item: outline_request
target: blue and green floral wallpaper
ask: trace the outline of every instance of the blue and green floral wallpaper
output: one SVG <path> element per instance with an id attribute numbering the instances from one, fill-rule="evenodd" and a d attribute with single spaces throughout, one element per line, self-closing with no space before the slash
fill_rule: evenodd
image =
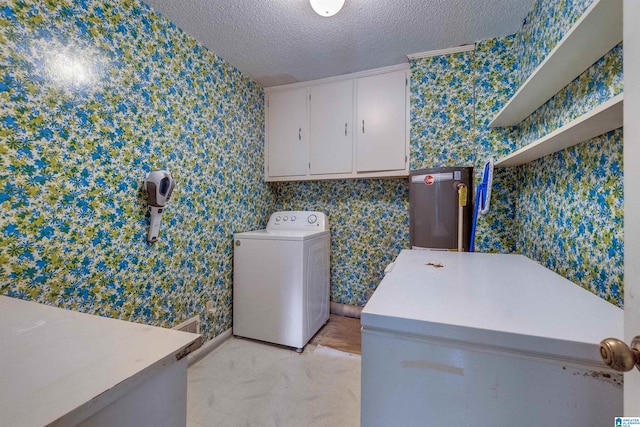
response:
<path id="1" fill-rule="evenodd" d="M 469 51 L 455 54 L 438 56 L 411 61 L 410 118 L 410 152 L 411 170 L 433 167 L 456 166 L 474 166 L 476 153 L 474 139 L 475 135 L 474 116 L 475 97 L 474 93 L 476 65 L 474 51 Z"/>
<path id="2" fill-rule="evenodd" d="M 520 167 L 517 208 L 518 216 L 517 239 L 518 252 L 539 261 L 547 267 L 614 304 L 623 306 L 623 194 L 622 171 L 623 154 L 622 130 L 619 129 Z"/>
<path id="3" fill-rule="evenodd" d="M 364 305 L 382 277 L 384 267 L 409 243 L 407 179 L 351 180 L 264 184 L 262 167 L 264 128 L 263 90 L 256 84 L 138 0 L 9 0 L 0 7 L 0 95 L 4 109 L 0 110 L 0 293 L 72 309 L 167 327 L 200 314 L 205 338 L 213 337 L 231 326 L 232 233 L 263 227 L 270 212 L 281 209 L 322 210 L 328 214 L 332 229 L 331 300 L 345 304 Z M 487 124 L 592 1 L 588 0 L 537 0 L 520 33 L 476 43 L 475 51 L 411 61 L 411 168 L 466 165 L 475 166 L 477 183 L 484 160 L 499 157 L 560 126 L 622 90 L 622 46 L 618 46 L 516 128 L 490 129 Z M 618 130 L 521 167 L 495 170 L 491 212 L 478 220 L 477 251 L 525 254 L 617 305 L 622 305 L 622 132 Z M 141 184 L 149 169 L 168 168 L 177 180 L 177 188 L 163 218 L 158 244 L 146 244 L 147 217 Z M 214 313 L 205 314 L 205 301 L 214 300 Z"/>
<path id="4" fill-rule="evenodd" d="M 75 310 L 155 325 L 172 326 L 194 315 L 201 315 L 203 334 L 210 338 L 231 327 L 232 233 L 262 227 L 276 203 L 270 188 L 263 183 L 262 169 L 254 166 L 263 162 L 263 89 L 138 0 L 58 0 L 54 1 L 8 0 L 0 8 L 0 95 L 3 107 L 0 111 L 0 260 L 0 293 Z M 146 244 L 147 214 L 141 182 L 149 171 L 158 167 L 170 170 L 178 184 L 163 216 L 158 244 Z M 205 315 L 205 301 L 214 300 L 214 312 Z"/>
<path id="5" fill-rule="evenodd" d="M 476 64 L 475 79 L 475 107 L 474 111 L 475 131 L 474 145 L 475 151 L 475 186 L 481 182 L 484 163 L 489 159 L 496 160 L 512 151 L 515 146 L 515 130 L 507 128 L 490 128 L 489 124 L 502 106 L 518 88 L 515 73 L 519 67 L 515 57 L 515 36 L 508 36 L 500 38 L 485 40 L 476 43 L 474 58 Z M 476 230 L 476 238 L 475 251 L 482 252 L 513 253 L 517 250 L 514 230 L 516 226 L 516 199 L 517 187 L 516 170 L 511 168 L 493 170 L 494 174 L 491 194 L 490 209 L 486 215 L 479 215 Z"/>
<path id="6" fill-rule="evenodd" d="M 518 168 L 517 227 L 517 251 L 538 261 L 549 268 L 616 305 L 623 306 L 623 176 L 622 154 L 623 146 L 622 130 L 619 129 Z M 605 101 L 622 92 L 622 70 L 623 47 L 619 44 L 516 127 L 516 148 L 521 147 L 560 127 Z M 580 16 L 591 4 L 592 0 L 537 0 L 521 32 L 516 35 L 516 58 L 519 64 L 519 80 L 523 82 Z"/>
<path id="7" fill-rule="evenodd" d="M 518 85 L 522 84 L 549 53 L 595 0 L 536 0 L 531 10 L 524 19 L 524 23 L 521 29 L 516 35 L 516 49 L 519 53 L 518 58 L 519 67 L 516 71 Z"/>

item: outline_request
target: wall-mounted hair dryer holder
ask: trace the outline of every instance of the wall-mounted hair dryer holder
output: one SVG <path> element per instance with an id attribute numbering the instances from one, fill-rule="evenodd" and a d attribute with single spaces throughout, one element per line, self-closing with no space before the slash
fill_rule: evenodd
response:
<path id="1" fill-rule="evenodd" d="M 155 242 L 158 240 L 158 236 L 161 222 L 162 212 L 164 211 L 164 207 L 148 206 L 148 210 L 150 214 L 150 223 L 148 231 L 147 240 L 149 242 Z"/>
<path id="2" fill-rule="evenodd" d="M 143 187 L 147 193 L 148 209 L 151 219 L 147 237 L 147 241 L 153 243 L 157 241 L 158 237 L 162 214 L 166 205 L 170 199 L 175 186 L 175 182 L 169 172 L 165 170 L 154 170 L 148 174 L 144 181 Z"/>

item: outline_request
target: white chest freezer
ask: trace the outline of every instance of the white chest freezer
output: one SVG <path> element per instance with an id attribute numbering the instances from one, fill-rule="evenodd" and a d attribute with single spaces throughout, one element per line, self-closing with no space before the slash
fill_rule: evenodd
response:
<path id="1" fill-rule="evenodd" d="M 599 356 L 599 342 L 606 337 L 623 338 L 623 311 L 522 255 L 436 252 L 407 250 L 401 252 L 392 271 L 385 277 L 362 312 L 362 403 L 361 418 L 363 427 L 396 425 L 409 426 L 467 425 L 472 426 L 595 426 L 612 425 L 613 418 L 622 414 L 622 376 L 604 365 Z"/>

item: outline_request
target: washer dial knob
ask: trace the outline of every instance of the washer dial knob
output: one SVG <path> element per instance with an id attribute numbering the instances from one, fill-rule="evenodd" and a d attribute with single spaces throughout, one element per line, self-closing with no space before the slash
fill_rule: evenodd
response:
<path id="1" fill-rule="evenodd" d="M 308 218 L 308 222 L 311 224 L 314 224 L 317 220 L 317 216 L 314 214 L 310 214 Z"/>

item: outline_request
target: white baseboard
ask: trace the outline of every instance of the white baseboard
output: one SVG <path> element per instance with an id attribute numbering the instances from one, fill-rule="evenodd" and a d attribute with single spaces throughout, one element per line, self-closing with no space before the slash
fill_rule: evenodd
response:
<path id="1" fill-rule="evenodd" d="M 188 365 L 189 367 L 196 363 L 214 350 L 222 344 L 232 336 L 232 328 L 229 328 L 214 338 L 204 343 L 200 348 L 188 355 Z"/>
<path id="2" fill-rule="evenodd" d="M 363 307 L 361 307 L 333 302 L 333 300 L 330 304 L 330 310 L 331 314 L 335 314 L 341 316 L 351 317 L 356 318 L 360 318 Z"/>

